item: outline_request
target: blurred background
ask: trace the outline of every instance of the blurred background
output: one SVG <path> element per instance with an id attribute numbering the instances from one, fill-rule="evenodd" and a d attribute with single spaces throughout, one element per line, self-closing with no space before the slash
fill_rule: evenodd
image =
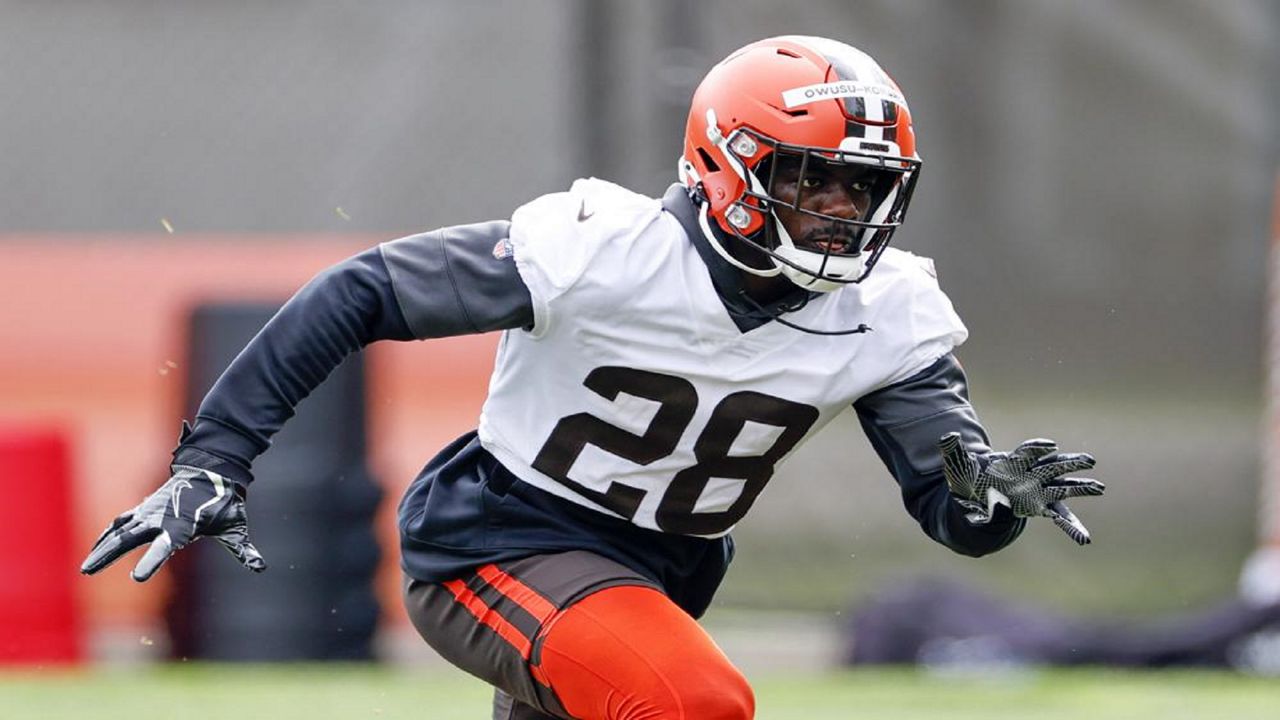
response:
<path id="1" fill-rule="evenodd" d="M 851 607 L 902 577 L 942 573 L 1050 610 L 1107 618 L 1145 618 L 1196 610 L 1233 595 L 1241 564 L 1260 541 L 1262 516 L 1266 294 L 1280 151 L 1280 6 L 1268 0 L 991 1 L 883 0 L 524 1 L 208 2 L 0 0 L 0 434 L 53 460 L 49 475 L 4 478 L 8 621 L 51 607 L 9 576 L 21 566 L 70 603 L 64 614 L 88 659 L 161 658 L 172 648 L 171 572 L 136 586 L 122 566 L 85 581 L 74 570 L 103 525 L 161 481 L 198 373 L 217 372 L 191 354 L 195 308 L 226 303 L 278 303 L 324 266 L 381 241 L 446 225 L 508 217 L 517 205 L 592 174 L 655 196 L 674 180 L 688 99 L 705 70 L 731 50 L 760 37 L 789 33 L 835 36 L 872 54 L 899 82 L 910 100 L 925 166 L 908 221 L 894 244 L 935 259 L 942 282 L 972 332 L 959 354 L 970 375 L 974 402 L 1000 449 L 1036 435 L 1096 454 L 1108 497 L 1075 503 L 1096 542 L 1078 549 L 1047 522 L 1034 522 L 1016 546 L 981 561 L 954 556 L 921 535 L 851 416 L 842 417 L 784 466 L 737 532 L 739 556 L 710 616 L 731 639 L 746 612 L 810 634 L 820 656 Z M 383 491 L 376 519 L 377 656 L 413 654 L 419 645 L 399 607 L 392 509 L 402 489 L 437 448 L 474 425 L 488 379 L 496 336 L 373 347 L 364 359 L 368 478 Z M 249 502 L 259 546 L 285 583 L 307 543 L 265 542 L 263 530 L 297 520 Z M 344 427 L 364 418 L 325 410 L 316 417 Z M 55 568 L 25 560 L 35 547 L 64 562 Z"/>

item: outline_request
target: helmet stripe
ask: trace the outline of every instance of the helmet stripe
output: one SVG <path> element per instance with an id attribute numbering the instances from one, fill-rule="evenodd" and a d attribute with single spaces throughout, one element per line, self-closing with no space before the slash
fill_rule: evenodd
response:
<path id="1" fill-rule="evenodd" d="M 825 59 L 829 62 L 836 73 L 837 79 L 847 81 L 856 81 L 859 77 L 858 73 L 854 65 L 845 58 L 826 53 L 819 50 Z"/>
<path id="2" fill-rule="evenodd" d="M 898 120 L 898 108 L 897 104 L 887 100 L 882 99 L 881 102 L 884 122 L 896 124 Z"/>
<path id="3" fill-rule="evenodd" d="M 857 117 L 872 123 L 879 123 L 884 121 L 884 107 L 883 102 L 877 102 L 873 101 L 869 103 L 862 102 L 859 106 L 862 111 Z"/>

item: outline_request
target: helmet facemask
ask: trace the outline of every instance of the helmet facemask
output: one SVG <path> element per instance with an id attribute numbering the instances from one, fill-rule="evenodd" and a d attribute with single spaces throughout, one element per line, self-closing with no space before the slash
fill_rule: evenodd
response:
<path id="1" fill-rule="evenodd" d="M 922 165 L 918 159 L 889 154 L 890 145 L 847 138 L 839 149 L 785 144 L 746 128 L 739 128 L 719 146 L 746 184 L 743 194 L 724 212 L 730 232 L 748 247 L 767 255 L 774 267 L 764 271 L 746 270 L 764 275 L 783 274 L 801 288 L 823 293 L 861 281 L 868 275 L 904 218 Z M 824 178 L 831 174 L 854 176 L 857 183 L 865 183 L 865 207 L 858 208 L 854 217 L 838 217 L 805 207 L 807 182 Z M 809 230 L 803 237 L 792 238 L 779 214 L 778 210 L 822 219 L 825 224 Z M 748 235 L 742 232 L 757 214 L 764 214 L 763 228 Z M 794 185 L 794 196 L 788 201 L 777 196 L 782 182 Z"/>

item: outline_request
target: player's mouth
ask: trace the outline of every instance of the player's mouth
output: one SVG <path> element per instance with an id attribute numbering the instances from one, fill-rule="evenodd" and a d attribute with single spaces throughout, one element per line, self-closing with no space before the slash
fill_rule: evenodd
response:
<path id="1" fill-rule="evenodd" d="M 847 236 L 811 236 L 806 238 L 804 243 L 805 249 L 809 249 L 820 253 L 836 255 L 841 254 L 846 254 L 854 245 L 852 238 Z"/>

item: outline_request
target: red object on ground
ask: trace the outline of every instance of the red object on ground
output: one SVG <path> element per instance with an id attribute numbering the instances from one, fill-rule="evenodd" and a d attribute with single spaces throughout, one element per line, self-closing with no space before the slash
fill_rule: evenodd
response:
<path id="1" fill-rule="evenodd" d="M 43 428 L 0 426 L 0 501 L 5 506 L 0 527 L 0 664 L 74 663 L 83 659 L 81 620 L 75 597 L 79 563 L 75 553 L 70 454 L 67 440 L 61 432 Z"/>

